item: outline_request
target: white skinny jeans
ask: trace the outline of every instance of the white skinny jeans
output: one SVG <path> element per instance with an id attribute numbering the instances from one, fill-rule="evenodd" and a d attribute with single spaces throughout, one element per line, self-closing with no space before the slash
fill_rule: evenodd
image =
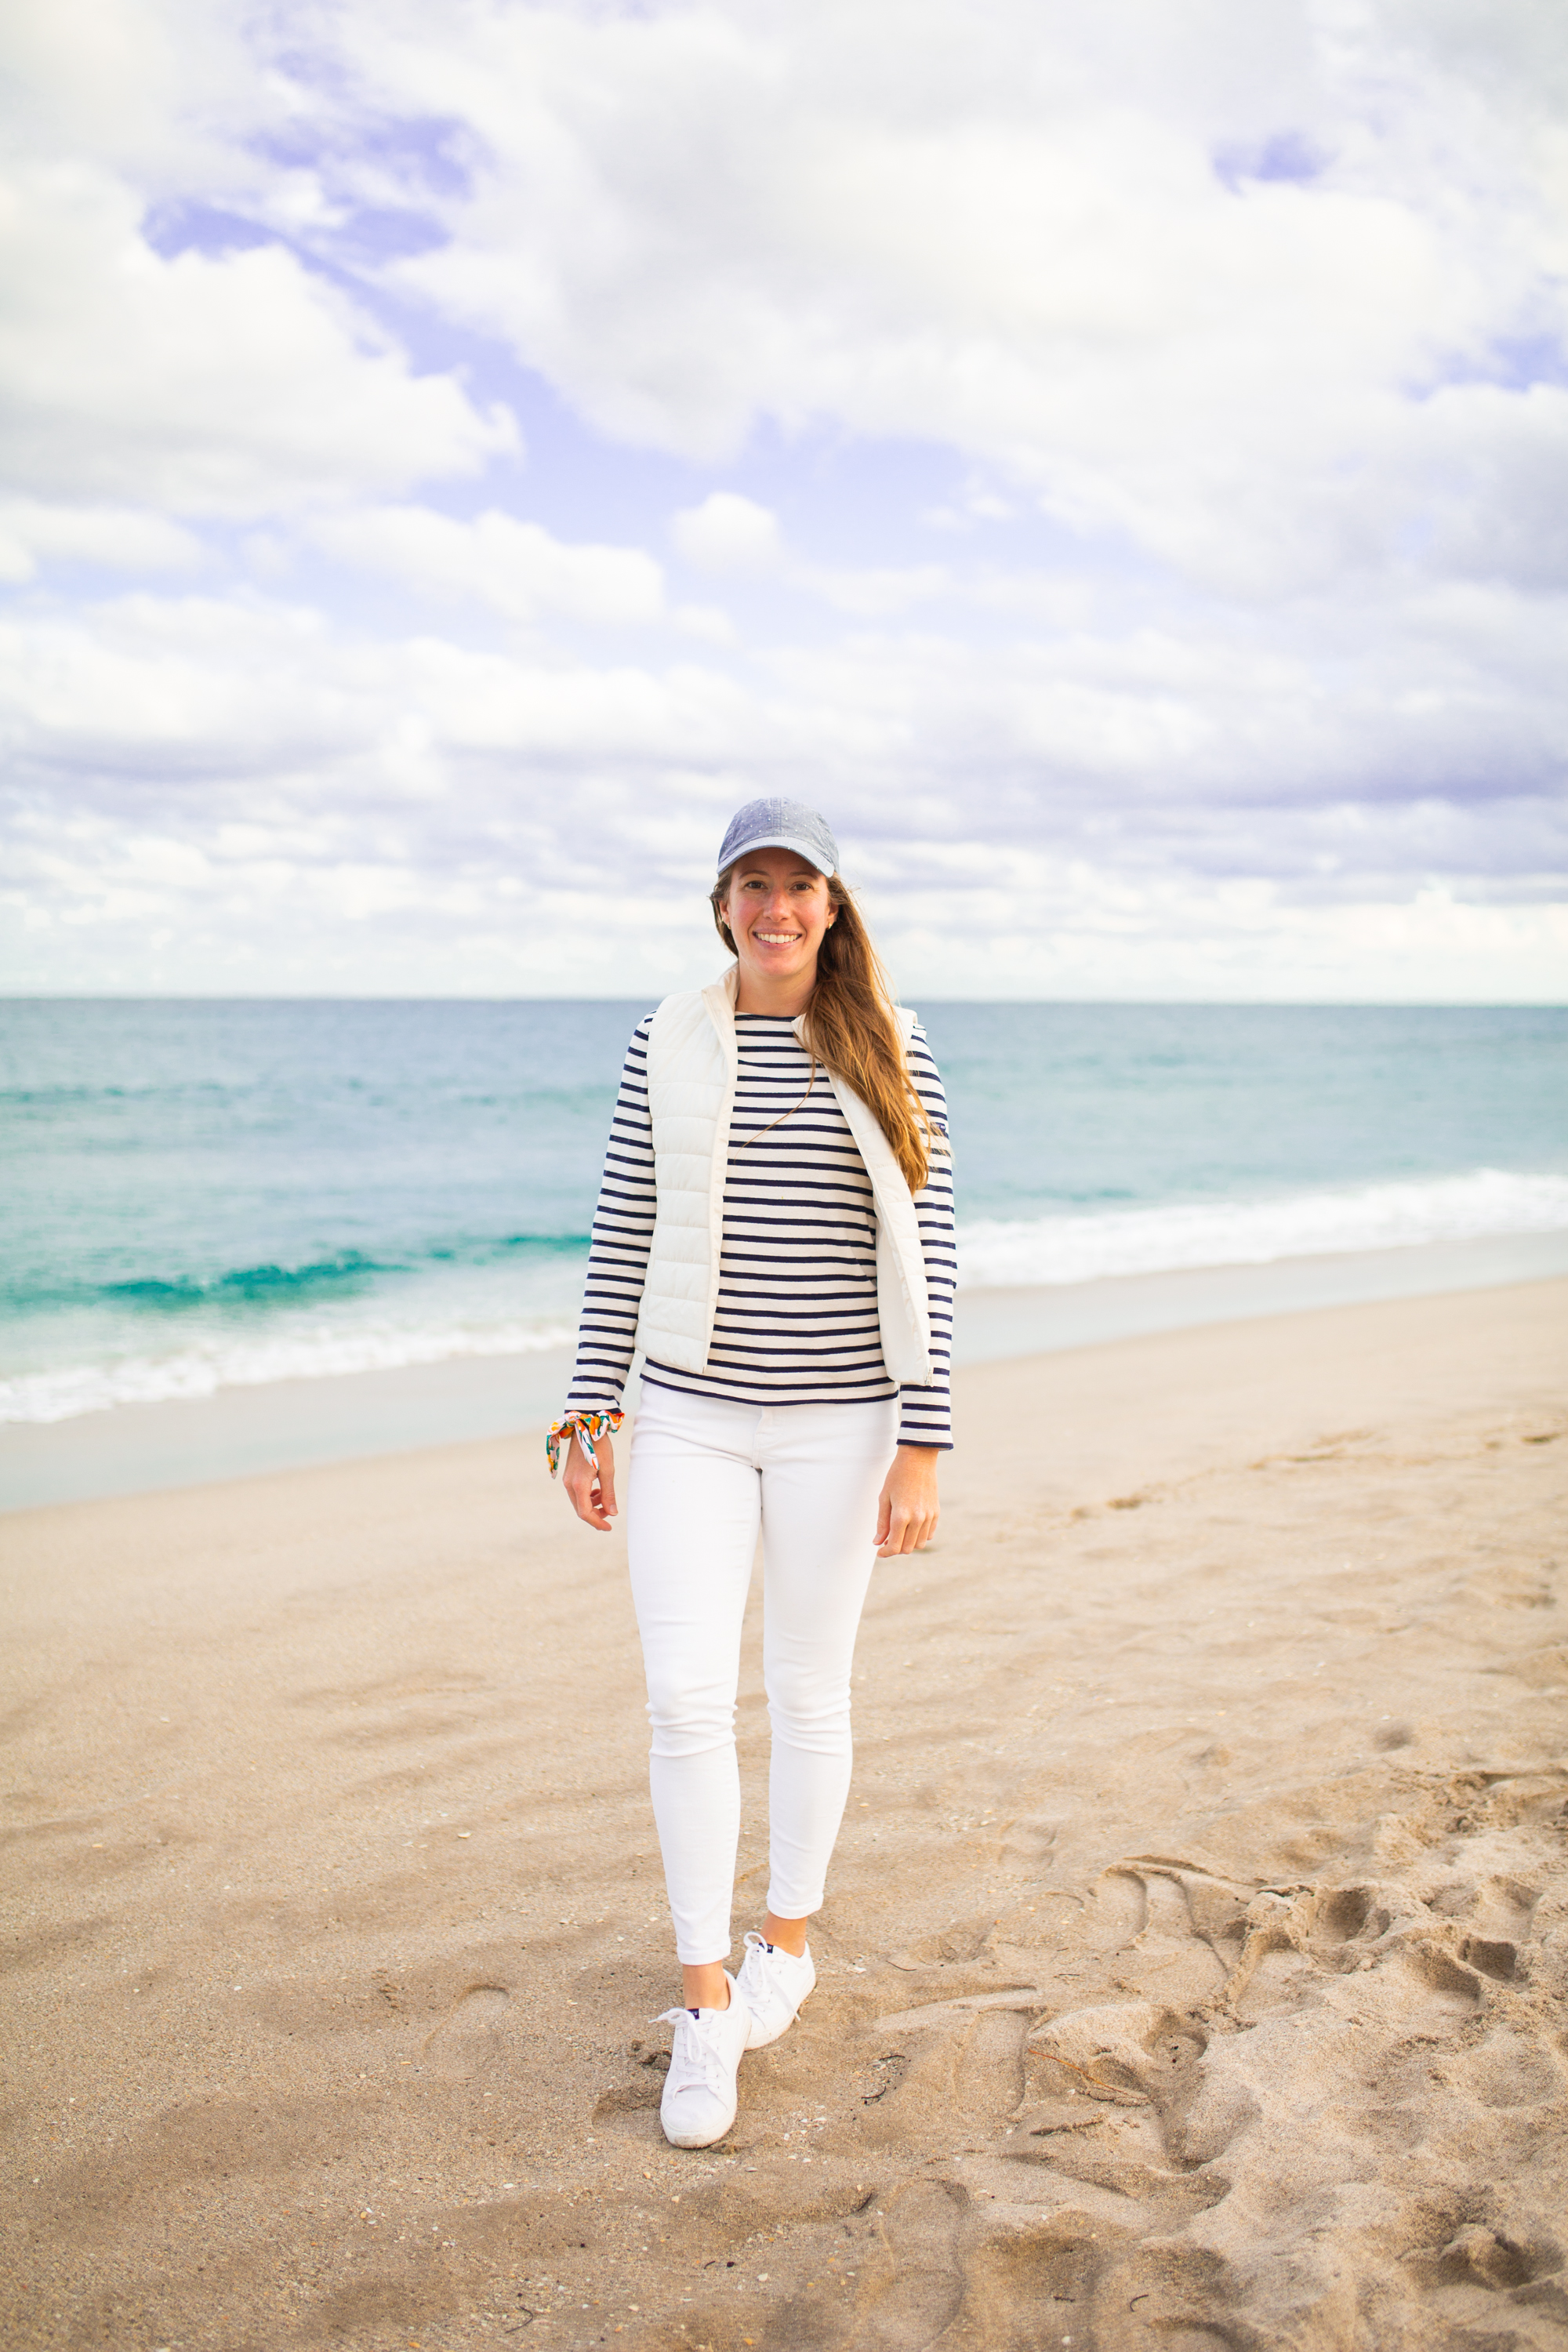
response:
<path id="1" fill-rule="evenodd" d="M 630 1574 L 647 1677 L 652 1797 L 680 1961 L 692 1966 L 728 1958 L 741 1798 L 734 1734 L 742 1619 L 760 1528 L 764 1559 L 763 1672 L 771 1724 L 769 1907 L 778 1917 L 801 1918 L 821 1906 L 826 1868 L 846 1805 L 851 1773 L 850 1675 L 855 1640 L 873 1566 L 877 1501 L 896 1446 L 898 1402 L 758 1407 L 661 1389 L 645 1381 L 631 1447 L 626 1513 Z"/>

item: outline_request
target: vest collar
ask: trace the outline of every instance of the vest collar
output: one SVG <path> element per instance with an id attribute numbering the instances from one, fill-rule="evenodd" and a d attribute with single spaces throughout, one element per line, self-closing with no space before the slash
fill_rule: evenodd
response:
<path id="1" fill-rule="evenodd" d="M 739 991 L 739 967 L 736 961 L 721 976 L 701 991 L 701 997 L 728 1056 L 733 1062 L 736 1055 L 734 1020 Z M 791 1027 L 799 1039 L 805 1013 L 792 1019 Z"/>
<path id="2" fill-rule="evenodd" d="M 734 1023 L 734 1011 L 739 982 L 739 962 L 731 965 L 725 973 L 700 992 L 702 1003 L 720 1041 L 726 1063 L 733 1077 L 739 1061 Z"/>

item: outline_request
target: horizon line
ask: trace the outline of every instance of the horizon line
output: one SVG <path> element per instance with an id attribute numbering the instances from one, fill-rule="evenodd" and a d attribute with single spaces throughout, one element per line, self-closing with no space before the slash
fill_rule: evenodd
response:
<path id="1" fill-rule="evenodd" d="M 1442 1011 L 1568 1011 L 1568 992 L 1562 997 L 1305 997 L 1225 996 L 931 995 L 921 992 L 924 1002 L 934 1004 L 1141 1009 Z M 27 991 L 0 988 L 0 1004 L 632 1004 L 643 1003 L 651 992 L 531 994 L 464 992 L 407 993 L 386 992 Z"/>

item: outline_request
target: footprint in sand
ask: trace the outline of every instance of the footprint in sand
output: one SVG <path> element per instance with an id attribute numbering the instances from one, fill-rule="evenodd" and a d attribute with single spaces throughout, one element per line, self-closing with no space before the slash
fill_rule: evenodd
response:
<path id="1" fill-rule="evenodd" d="M 911 2001 L 868 2021 L 869 2054 L 857 2133 L 885 2164 L 926 2168 L 941 2149 L 952 2173 L 883 2192 L 879 2264 L 866 2267 L 848 2347 L 1101 2345 L 1112 2352 L 1184 2352 L 1288 2342 L 1315 2352 L 1351 2341 L 1361 2323 L 1346 2295 L 1355 2281 L 1371 2341 L 1451 2352 L 1483 2342 L 1538 2352 L 1568 2340 L 1568 2233 L 1563 2228 L 1568 2068 L 1558 2023 L 1568 1982 L 1568 1886 L 1561 1850 L 1568 1773 L 1412 1776 L 1394 1810 L 1346 1815 L 1327 1867 L 1235 1844 L 1236 1874 L 1194 1857 L 1137 1854 L 1110 1865 L 1058 1919 L 1037 1983 L 984 1981 L 986 1965 L 925 1964 Z M 1324 1817 L 1342 1793 L 1332 1784 L 1303 1792 L 1303 1812 Z"/>
<path id="2" fill-rule="evenodd" d="M 857 2346 L 885 2347 L 885 2352 L 912 2352 L 935 2344 L 961 2311 L 967 2287 L 961 2252 L 967 2200 L 961 2189 L 941 2182 L 915 2181 L 895 2194 L 883 2210 L 880 2257 L 868 2263 L 862 2287 L 863 2322 L 854 2339 Z"/>
<path id="3" fill-rule="evenodd" d="M 505 1989 L 489 1983 L 469 1987 L 454 2002 L 447 2016 L 425 2042 L 425 2061 L 434 2073 L 450 2079 L 471 2078 L 501 2053 L 510 1997 Z"/>

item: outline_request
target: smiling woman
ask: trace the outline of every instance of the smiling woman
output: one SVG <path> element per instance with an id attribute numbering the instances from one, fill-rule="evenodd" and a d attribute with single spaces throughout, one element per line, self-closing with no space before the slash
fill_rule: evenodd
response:
<path id="1" fill-rule="evenodd" d="M 736 963 L 705 991 L 669 998 L 637 1030 L 629 1048 L 601 1192 L 569 1408 L 550 1436 L 552 1468 L 564 1444 L 566 1492 L 585 1524 L 606 1532 L 617 1512 L 612 1438 L 635 1350 L 647 1358 L 629 1479 L 628 1555 L 654 1724 L 650 1780 L 685 1984 L 660 2113 L 676 2145 L 712 2145 L 733 2124 L 740 2056 L 787 2031 L 816 1981 L 805 1927 L 819 1904 L 851 1777 L 849 1684 L 857 1629 L 874 1563 L 929 1543 L 938 1520 L 936 1459 L 945 1446 L 953 1255 L 952 1192 L 942 1083 L 914 1017 L 895 1006 L 820 815 L 796 803 L 763 799 L 739 812 L 721 848 L 713 916 Z M 736 1981 L 726 1973 L 741 1803 L 733 1733 L 742 1621 L 759 1530 L 764 1553 L 764 1671 L 773 1729 L 768 1912 Z"/>

